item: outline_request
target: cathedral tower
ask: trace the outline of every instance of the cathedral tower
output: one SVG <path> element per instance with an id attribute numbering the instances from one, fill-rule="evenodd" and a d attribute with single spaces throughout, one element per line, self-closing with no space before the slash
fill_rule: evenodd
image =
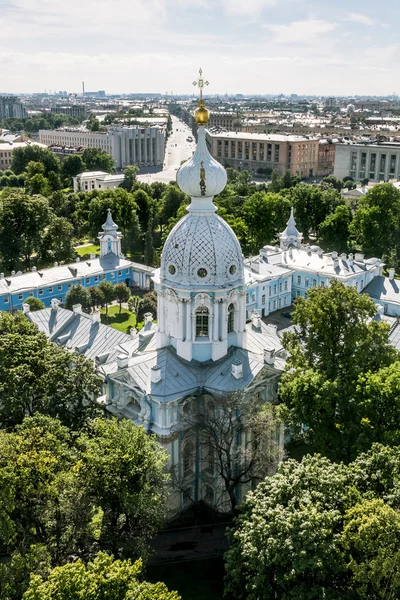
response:
<path id="1" fill-rule="evenodd" d="M 223 190 L 227 181 L 226 171 L 210 154 L 206 145 L 205 130 L 209 117 L 202 95 L 204 83 L 200 69 L 200 77 L 197 83 L 200 89 L 200 101 L 194 117 L 198 127 L 198 141 L 196 150 L 191 159 L 182 165 L 177 174 L 177 182 L 181 190 L 191 197 L 191 203 L 188 207 L 188 214 L 177 223 L 166 240 L 161 259 L 161 269 L 155 279 L 155 286 L 158 296 L 158 327 L 157 342 L 158 348 L 173 346 L 179 356 L 189 361 L 193 359 L 202 362 L 217 360 L 226 355 L 230 346 L 245 347 L 246 309 L 246 293 L 243 258 L 239 242 L 234 232 L 225 221 L 216 214 L 217 209 L 212 198 Z"/>

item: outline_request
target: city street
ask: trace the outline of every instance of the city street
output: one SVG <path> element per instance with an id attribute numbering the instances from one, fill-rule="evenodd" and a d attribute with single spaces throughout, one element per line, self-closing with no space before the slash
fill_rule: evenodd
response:
<path id="1" fill-rule="evenodd" d="M 147 168 L 142 167 L 137 179 L 142 182 L 149 183 L 156 181 L 167 183 L 176 179 L 176 173 L 182 161 L 189 159 L 192 155 L 195 149 L 195 141 L 191 142 L 186 141 L 189 136 L 193 137 L 192 133 L 188 126 L 176 117 L 171 115 L 173 130 L 167 141 L 163 169 L 156 172 L 155 167 Z"/>

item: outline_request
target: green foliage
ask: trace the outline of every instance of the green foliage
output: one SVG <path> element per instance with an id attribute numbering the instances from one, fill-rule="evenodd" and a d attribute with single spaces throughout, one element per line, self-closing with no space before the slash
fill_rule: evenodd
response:
<path id="1" fill-rule="evenodd" d="M 30 311 L 34 312 L 35 311 L 44 309 L 45 307 L 44 303 L 38 298 L 32 297 L 30 297 L 25 299 L 24 303 L 29 305 L 30 307 Z"/>
<path id="2" fill-rule="evenodd" d="M 345 524 L 342 536 L 342 543 L 345 550 L 348 567 L 352 575 L 350 586 L 353 590 L 354 598 L 368 599 L 374 598 L 383 600 L 391 596 L 395 598 L 400 596 L 400 514 L 380 499 L 367 500 L 351 508 L 345 515 Z"/>
<path id="3" fill-rule="evenodd" d="M 128 300 L 128 307 L 130 311 L 136 313 L 138 309 L 141 299 L 139 296 L 131 296 Z"/>
<path id="4" fill-rule="evenodd" d="M 110 282 L 106 281 L 102 281 L 99 285 L 99 289 L 103 296 L 104 300 L 104 304 L 106 308 L 106 314 L 108 314 L 108 306 L 112 303 L 116 296 L 115 288 L 113 284 Z"/>
<path id="5" fill-rule="evenodd" d="M 388 337 L 389 327 L 372 319 L 376 311 L 374 303 L 366 295 L 333 280 L 329 288 L 309 289 L 309 299 L 299 298 L 292 316 L 292 322 L 297 328 L 284 336 L 283 345 L 289 353 L 286 370 L 280 385 L 281 398 L 288 409 L 287 419 L 294 432 L 312 443 L 316 450 L 333 459 L 349 461 L 361 451 L 368 449 L 372 442 L 397 438 L 397 423 L 400 416 L 400 404 L 396 399 L 398 386 L 400 363 L 397 351 L 390 345 Z M 381 386 L 385 377 L 389 377 L 387 386 Z"/>
<path id="6" fill-rule="evenodd" d="M 348 466 L 333 463 L 318 455 L 304 457 L 300 464 L 292 459 L 281 464 L 276 475 L 268 478 L 248 495 L 230 533 L 231 546 L 226 555 L 226 596 L 240 600 L 251 600 L 285 598 L 289 600 L 318 600 L 323 597 L 328 600 L 397 597 L 399 588 L 398 565 L 400 549 L 400 519 L 395 509 L 378 497 L 391 498 L 398 494 L 400 447 L 390 449 L 376 444 L 367 455 L 362 455 Z M 392 477 L 380 479 L 379 465 L 385 465 Z M 370 466 L 369 476 L 365 477 L 362 471 L 363 465 Z"/>
<path id="7" fill-rule="evenodd" d="M 130 297 L 130 290 L 128 286 L 124 283 L 121 282 L 116 284 L 114 288 L 115 298 L 118 302 L 119 303 L 120 311 L 121 313 L 122 307 L 122 303 L 127 303 Z"/>
<path id="8" fill-rule="evenodd" d="M 82 154 L 82 159 L 85 164 L 88 171 L 104 171 L 112 174 L 115 170 L 114 162 L 112 157 L 104 151 L 98 148 L 86 148 Z"/>
<path id="9" fill-rule="evenodd" d="M 301 183 L 283 192 L 284 194 L 294 208 L 296 220 L 299 230 L 307 237 L 313 232 L 319 235 L 319 230 L 321 225 L 330 213 L 334 212 L 338 205 L 344 204 L 344 200 L 338 191 L 330 186 L 326 189 L 320 186 Z"/>
<path id="10" fill-rule="evenodd" d="M 61 174 L 65 185 L 72 186 L 72 178 L 85 171 L 86 170 L 86 166 L 81 156 L 79 155 L 72 155 L 65 157 L 61 164 Z"/>
<path id="11" fill-rule="evenodd" d="M 319 229 L 322 242 L 325 244 L 328 250 L 334 250 L 338 252 L 347 252 L 350 238 L 350 227 L 352 220 L 352 212 L 349 206 L 345 204 L 337 206 L 334 212 L 329 214 L 321 224 Z"/>
<path id="12" fill-rule="evenodd" d="M 92 298 L 88 289 L 79 284 L 72 286 L 66 295 L 65 308 L 72 310 L 73 306 L 77 304 L 81 305 L 83 312 L 90 313 L 92 305 Z"/>
<path id="13" fill-rule="evenodd" d="M 51 256 L 56 262 L 65 261 L 70 261 L 74 259 L 75 255 L 73 234 L 74 230 L 73 225 L 64 217 L 60 217 L 52 216 L 49 224 L 43 238 L 42 248 L 40 252 L 41 256 L 49 258 Z"/>
<path id="14" fill-rule="evenodd" d="M 164 469 L 168 457 L 154 437 L 149 437 L 143 427 L 138 427 L 128 420 L 113 420 L 97 420 L 89 428 L 87 433 L 81 435 L 79 442 L 81 458 L 77 467 L 80 479 L 84 482 L 92 501 L 101 508 L 103 514 L 100 541 L 102 547 L 108 548 L 115 554 L 121 556 L 147 556 L 147 540 L 152 536 L 163 521 L 166 497 L 167 476 Z"/>
<path id="15" fill-rule="evenodd" d="M 44 231 L 50 220 L 50 211 L 48 201 L 41 197 L 31 197 L 21 191 L 8 189 L 3 191 L 0 200 L 0 250 L 6 266 L 15 269 L 24 258 L 28 266 L 34 251 L 40 252 L 43 241 Z"/>
<path id="16" fill-rule="evenodd" d="M 57 567 L 49 574 L 48 579 L 44 581 L 42 577 L 34 575 L 31 580 L 29 587 L 23 596 L 23 600 L 78 600 L 84 599 L 89 600 L 181 600 L 176 592 L 169 592 L 165 585 L 161 583 L 152 584 L 140 579 L 140 575 L 142 568 L 142 564 L 140 560 L 133 564 L 130 560 L 120 561 L 101 551 L 94 559 L 86 565 L 80 560 L 63 566 Z"/>
<path id="17" fill-rule="evenodd" d="M 60 166 L 59 160 L 54 153 L 47 149 L 34 144 L 20 148 L 16 148 L 12 153 L 12 171 L 17 175 L 24 172 L 31 161 L 43 164 L 43 174 L 46 175 L 51 171 L 58 173 Z"/>
<path id="18" fill-rule="evenodd" d="M 128 165 L 124 170 L 124 177 L 125 175 L 124 181 L 118 186 L 128 191 L 132 191 L 133 186 L 136 182 L 136 178 L 139 171 L 139 168 L 135 165 Z"/>
<path id="19" fill-rule="evenodd" d="M 392 184 L 386 183 L 382 183 L 374 186 L 364 197 L 360 198 L 353 222 L 351 226 L 351 232 L 355 239 L 362 247 L 365 252 L 371 255 L 381 257 L 386 253 L 395 252 L 397 259 L 396 267 L 398 266 L 400 255 L 400 191 L 395 188 Z"/>
<path id="20" fill-rule="evenodd" d="M 11 427 L 21 423 L 25 415 L 40 413 L 59 418 L 61 422 L 75 429 L 81 428 L 87 421 L 99 412 L 92 400 L 92 396 L 100 393 L 100 380 L 94 372 L 92 363 L 83 356 L 76 356 L 48 341 L 45 335 L 39 332 L 20 311 L 14 315 L 3 312 L 0 317 L 0 395 L 2 400 L 0 406 L 0 422 L 3 427 Z"/>
<path id="21" fill-rule="evenodd" d="M 143 322 L 145 313 L 151 313 L 153 316 L 153 318 L 156 318 L 157 312 L 157 296 L 154 292 L 150 292 L 145 294 L 139 305 L 137 312 L 137 322 Z"/>
<path id="22" fill-rule="evenodd" d="M 92 287 L 87 291 L 89 291 L 91 299 L 91 304 L 93 311 L 97 309 L 96 308 L 100 306 L 104 306 L 105 302 L 104 295 L 102 291 L 97 287 Z"/>

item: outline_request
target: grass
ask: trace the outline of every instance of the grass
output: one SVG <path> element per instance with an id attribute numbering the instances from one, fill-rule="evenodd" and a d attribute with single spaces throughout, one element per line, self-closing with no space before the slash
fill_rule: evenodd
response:
<path id="1" fill-rule="evenodd" d="M 75 248 L 75 250 L 79 256 L 89 255 L 92 253 L 98 255 L 100 254 L 100 247 L 97 245 L 91 245 L 82 247 L 79 248 Z"/>
<path id="2" fill-rule="evenodd" d="M 114 328 L 124 333 L 129 333 L 129 327 L 136 327 L 136 314 L 132 313 L 124 307 L 119 314 L 119 305 L 113 305 L 108 307 L 108 317 L 105 312 L 105 308 L 101 310 L 101 322 Z"/>
<path id="3" fill-rule="evenodd" d="M 176 590 L 181 596 L 183 600 L 222 600 L 223 594 L 223 581 L 225 573 L 224 568 L 223 559 L 219 557 L 194 561 L 170 563 L 162 565 L 150 567 L 146 568 L 146 577 L 149 581 L 154 582 L 161 581 L 165 583 L 170 590 Z"/>

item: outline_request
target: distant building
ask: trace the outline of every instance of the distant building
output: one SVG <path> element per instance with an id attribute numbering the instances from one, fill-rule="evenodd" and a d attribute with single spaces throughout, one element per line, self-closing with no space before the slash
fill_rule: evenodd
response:
<path id="1" fill-rule="evenodd" d="M 42 148 L 46 148 L 46 145 L 30 141 L 20 142 L 4 142 L 2 143 L 0 138 L 0 171 L 9 169 L 11 167 L 12 159 L 12 153 L 14 149 L 21 148 L 25 148 L 32 145 L 41 147 Z"/>
<path id="2" fill-rule="evenodd" d="M 100 171 L 95 172 L 84 172 L 73 178 L 73 182 L 74 192 L 83 191 L 91 191 L 95 189 L 105 190 L 118 188 L 125 178 L 125 174 L 111 174 Z"/>
<path id="3" fill-rule="evenodd" d="M 282 174 L 287 170 L 293 174 L 302 177 L 311 177 L 316 176 L 318 169 L 319 143 L 317 139 L 291 135 L 235 133 L 231 132 L 213 133 L 207 131 L 207 144 L 213 157 L 225 166 L 240 170 L 245 169 L 255 174 L 259 168 L 268 168 L 277 170 Z"/>
<path id="4" fill-rule="evenodd" d="M 335 149 L 336 143 L 329 139 L 322 139 L 319 141 L 318 156 L 318 165 L 317 176 L 327 176 L 333 174 L 334 170 L 335 153 Z"/>
<path id="5" fill-rule="evenodd" d="M 231 112 L 222 112 L 210 111 L 210 118 L 208 128 L 218 127 L 228 131 L 241 131 L 241 122 L 242 118 L 240 114 L 235 113 Z"/>
<path id="6" fill-rule="evenodd" d="M 25 107 L 17 97 L 13 96 L 0 96 L 0 119 L 19 118 L 23 118 L 27 117 L 27 113 Z"/>
<path id="7" fill-rule="evenodd" d="M 340 179 L 347 177 L 351 177 L 356 180 L 360 180 L 367 179 L 371 181 L 388 181 L 391 179 L 400 179 L 400 143 L 392 142 L 377 142 L 365 144 L 360 143 L 356 144 L 351 143 L 347 144 L 338 143 L 335 147 L 335 156 L 334 175 Z"/>
<path id="8" fill-rule="evenodd" d="M 116 168 L 122 169 L 129 165 L 135 164 L 141 166 L 162 165 L 164 160 L 166 131 L 164 127 L 119 126 L 110 128 L 105 132 L 91 132 L 81 129 L 39 130 L 39 141 L 49 146 L 53 145 L 59 147 L 79 147 L 88 148 L 95 147 L 103 150 L 113 157 Z"/>
<path id="9" fill-rule="evenodd" d="M 78 104 L 62 106 L 56 106 L 51 108 L 51 112 L 55 114 L 60 114 L 67 115 L 73 117 L 80 117 L 86 115 L 86 106 Z"/>

